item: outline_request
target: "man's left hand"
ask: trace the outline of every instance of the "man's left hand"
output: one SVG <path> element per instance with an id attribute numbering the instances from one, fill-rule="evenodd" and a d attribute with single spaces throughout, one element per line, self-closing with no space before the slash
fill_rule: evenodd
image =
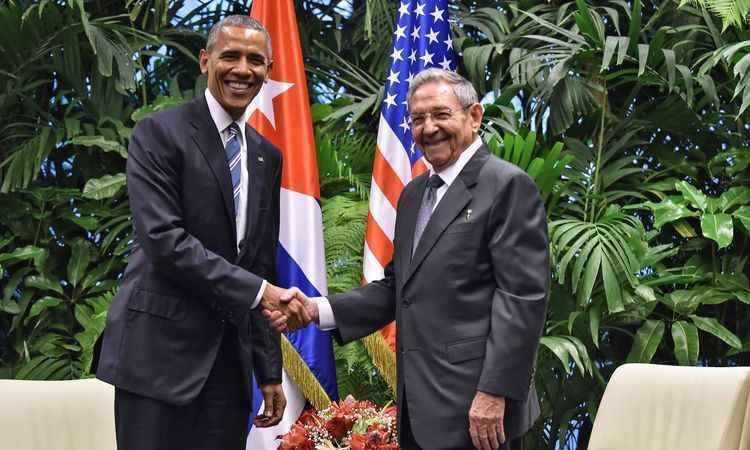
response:
<path id="1" fill-rule="evenodd" d="M 259 386 L 264 399 L 264 411 L 262 415 L 259 415 L 254 418 L 254 425 L 258 427 L 270 427 L 276 425 L 281 421 L 286 404 L 286 399 L 281 384 L 267 384 Z"/>
<path id="2" fill-rule="evenodd" d="M 473 444 L 477 449 L 484 450 L 489 450 L 498 449 L 500 445 L 505 443 L 504 423 L 505 401 L 505 397 L 494 395 L 479 391 L 477 391 L 471 406 L 469 413 L 469 421 L 470 425 L 469 430 Z"/>

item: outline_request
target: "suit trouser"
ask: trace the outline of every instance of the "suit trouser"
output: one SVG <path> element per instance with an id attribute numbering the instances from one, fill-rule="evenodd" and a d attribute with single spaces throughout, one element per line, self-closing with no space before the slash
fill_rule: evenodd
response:
<path id="1" fill-rule="evenodd" d="M 408 414 L 408 406 L 405 400 L 401 411 L 402 415 L 402 429 L 400 430 L 401 446 L 403 450 L 421 450 L 423 449 L 417 442 L 412 431 Z M 499 450 L 523 450 L 523 435 L 502 445 Z M 472 445 L 465 450 L 475 450 Z"/>
<path id="2" fill-rule="evenodd" d="M 115 390 L 115 420 L 118 450 L 244 450 L 249 421 L 250 407 L 240 370 L 235 332 L 233 327 L 227 326 L 213 367 L 201 392 L 194 401 L 186 405 L 174 405 L 119 389 Z"/>

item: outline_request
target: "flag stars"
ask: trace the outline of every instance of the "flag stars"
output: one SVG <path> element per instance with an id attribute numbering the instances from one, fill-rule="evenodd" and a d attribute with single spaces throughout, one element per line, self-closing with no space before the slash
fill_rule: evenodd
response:
<path id="1" fill-rule="evenodd" d="M 419 39 L 421 31 L 421 26 L 418 26 L 414 28 L 411 34 L 411 36 L 415 41 Z"/>
<path id="2" fill-rule="evenodd" d="M 387 94 L 385 99 L 384 102 L 385 103 L 389 106 L 396 106 L 396 101 L 395 101 L 397 94 L 393 93 L 395 94 Z"/>
<path id="3" fill-rule="evenodd" d="M 394 34 L 397 38 L 398 39 L 402 39 L 406 37 L 405 30 L 406 32 L 406 27 L 404 26 L 397 26 L 397 28 Z"/>
<path id="4" fill-rule="evenodd" d="M 439 9 L 436 4 L 435 9 L 432 13 L 430 13 L 434 18 L 434 22 L 437 22 L 445 19 L 443 17 L 444 10 Z"/>
<path id="5" fill-rule="evenodd" d="M 426 15 L 425 14 L 424 11 L 426 4 L 420 4 L 418 3 L 416 7 L 415 11 L 414 11 L 417 17 Z"/>
<path id="6" fill-rule="evenodd" d="M 403 57 L 402 55 L 403 49 L 397 49 L 394 47 L 393 53 L 390 55 L 393 60 L 394 63 L 398 61 L 403 61 Z"/>
<path id="7" fill-rule="evenodd" d="M 405 81 L 407 82 L 407 84 L 411 83 L 411 80 L 412 82 L 414 76 L 413 73 L 409 72 L 409 74 Z"/>
<path id="8" fill-rule="evenodd" d="M 416 52 L 417 54 L 416 50 L 412 49 L 410 54 L 408 58 L 411 62 L 412 64 L 416 62 L 417 59 Z"/>
<path id="9" fill-rule="evenodd" d="M 408 133 L 410 129 L 410 127 L 406 118 L 407 117 L 403 117 L 403 119 L 399 127 L 402 128 L 404 133 Z"/>
<path id="10" fill-rule="evenodd" d="M 432 57 L 435 55 L 425 50 L 425 54 L 418 58 L 422 60 L 425 67 L 429 65 L 429 64 L 433 64 Z"/>
<path id="11" fill-rule="evenodd" d="M 399 83 L 400 72 L 396 71 L 391 71 L 389 76 L 387 78 L 391 85 Z"/>
<path id="12" fill-rule="evenodd" d="M 408 3 L 401 3 L 399 10 L 399 14 L 400 14 L 399 18 L 403 17 L 404 15 L 408 15 L 410 12 Z"/>
<path id="13" fill-rule="evenodd" d="M 426 37 L 429 39 L 429 43 L 436 43 L 438 42 L 438 38 L 439 32 L 434 30 L 435 29 L 431 29 L 429 33 L 426 34 Z"/>
<path id="14" fill-rule="evenodd" d="M 444 55 L 443 57 L 443 61 L 439 63 L 438 63 L 443 69 L 444 70 L 451 70 L 451 63 Z"/>
<path id="15" fill-rule="evenodd" d="M 453 42 L 451 37 L 450 34 L 449 34 L 447 39 L 443 42 L 446 44 L 448 50 L 452 49 L 453 47 Z"/>
<path id="16" fill-rule="evenodd" d="M 412 141 L 410 148 L 410 152 L 411 154 L 415 154 L 415 145 Z"/>

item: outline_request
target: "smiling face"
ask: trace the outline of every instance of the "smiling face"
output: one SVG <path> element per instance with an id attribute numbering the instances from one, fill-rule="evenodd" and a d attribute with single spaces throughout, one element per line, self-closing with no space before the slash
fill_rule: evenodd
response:
<path id="1" fill-rule="evenodd" d="M 431 114 L 419 125 L 412 123 L 412 130 L 413 139 L 435 171 L 439 172 L 455 163 L 461 153 L 469 147 L 476 137 L 481 121 L 483 113 L 482 107 L 477 103 L 468 106 L 462 105 L 447 82 L 439 81 L 424 84 L 414 91 L 410 104 L 410 115 Z"/>
<path id="2" fill-rule="evenodd" d="M 201 72 L 208 74 L 208 88 L 213 96 L 231 117 L 235 120 L 242 116 L 246 108 L 258 93 L 269 74 L 272 64 L 269 55 L 268 44 L 263 33 L 259 31 L 242 27 L 224 26 L 219 31 L 216 41 L 210 50 L 201 50 L 199 57 Z"/>

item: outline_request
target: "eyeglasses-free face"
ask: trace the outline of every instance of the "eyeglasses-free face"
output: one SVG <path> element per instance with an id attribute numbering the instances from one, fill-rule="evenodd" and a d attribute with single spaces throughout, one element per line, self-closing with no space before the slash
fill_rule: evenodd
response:
<path id="1" fill-rule="evenodd" d="M 451 165 L 457 160 L 459 156 L 474 140 L 483 115 L 483 108 L 477 103 L 467 106 L 461 104 L 449 84 L 441 81 L 428 83 L 419 87 L 413 94 L 410 104 L 410 113 L 409 117 L 413 139 L 435 171 L 439 172 Z"/>

